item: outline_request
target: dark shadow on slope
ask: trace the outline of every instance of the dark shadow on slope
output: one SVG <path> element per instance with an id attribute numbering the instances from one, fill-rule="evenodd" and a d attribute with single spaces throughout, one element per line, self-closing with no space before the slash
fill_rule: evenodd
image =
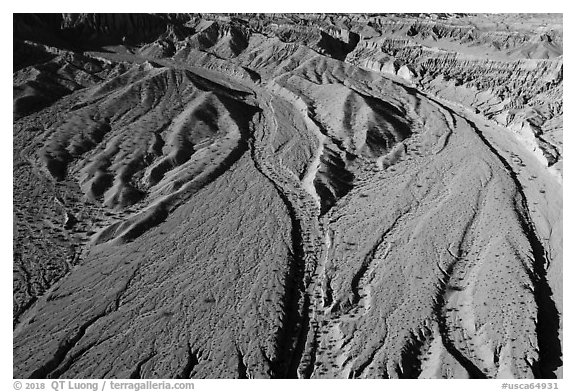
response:
<path id="1" fill-rule="evenodd" d="M 362 128 L 366 129 L 365 145 L 362 148 L 362 154 L 371 158 L 377 158 L 385 154 L 389 151 L 398 143 L 408 138 L 412 135 L 411 125 L 410 121 L 406 118 L 407 114 L 404 110 L 378 98 L 366 95 L 354 90 L 347 95 L 343 106 L 344 114 L 342 122 L 342 126 L 346 136 L 352 139 L 355 137 L 355 130 Z M 356 114 L 360 108 L 368 106 L 370 113 L 367 118 L 357 118 Z"/>
<path id="2" fill-rule="evenodd" d="M 162 16 L 150 14 L 127 13 L 123 14 L 101 13 L 89 14 L 13 14 L 13 30 L 15 38 L 33 41 L 60 48 L 76 51 L 80 51 L 98 48 L 108 45 L 149 43 L 154 41 L 161 35 L 166 32 L 170 23 Z"/>
<path id="3" fill-rule="evenodd" d="M 445 296 L 448 282 L 453 270 L 455 263 L 451 263 L 446 270 L 446 275 L 440 283 L 441 285 L 437 296 L 435 305 L 433 310 L 438 323 L 438 327 L 443 345 L 446 349 L 468 373 L 471 378 L 476 379 L 487 379 L 486 375 L 468 358 L 457 349 L 450 337 L 450 328 L 446 321 L 446 305 Z"/>
<path id="4" fill-rule="evenodd" d="M 324 152 L 321 157 L 321 164 L 315 179 L 314 180 L 314 185 L 321 200 L 321 214 L 326 213 L 338 200 L 344 196 L 353 188 L 354 176 L 346 167 L 346 163 L 339 154 L 325 146 Z"/>
<path id="5" fill-rule="evenodd" d="M 355 48 L 359 41 L 361 37 L 357 34 L 349 31 L 349 42 L 344 42 L 343 40 L 336 38 L 329 34 L 324 32 L 320 30 L 321 38 L 317 45 L 320 49 L 320 53 L 341 61 L 345 60 L 347 55 Z"/>

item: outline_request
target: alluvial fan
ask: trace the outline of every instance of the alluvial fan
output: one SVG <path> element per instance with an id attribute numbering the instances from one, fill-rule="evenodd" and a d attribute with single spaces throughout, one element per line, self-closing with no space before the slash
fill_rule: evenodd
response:
<path id="1" fill-rule="evenodd" d="M 562 222 L 563 15 L 547 14 L 302 14 L 151 14 L 14 14 L 13 79 L 13 250 L 13 376 L 21 378 L 562 378 Z"/>

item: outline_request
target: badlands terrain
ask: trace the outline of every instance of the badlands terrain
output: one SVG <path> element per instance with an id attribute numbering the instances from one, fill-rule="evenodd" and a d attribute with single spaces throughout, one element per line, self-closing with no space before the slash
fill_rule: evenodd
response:
<path id="1" fill-rule="evenodd" d="M 13 39 L 13 376 L 19 378 L 562 378 L 562 284 L 563 40 L 562 15 L 494 14 L 271 15 L 14 14 Z"/>

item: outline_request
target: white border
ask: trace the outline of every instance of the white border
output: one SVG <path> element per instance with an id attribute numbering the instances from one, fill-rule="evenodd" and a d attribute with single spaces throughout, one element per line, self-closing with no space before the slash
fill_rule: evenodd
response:
<path id="1" fill-rule="evenodd" d="M 380 1 L 338 3 L 330 1 L 294 0 L 279 3 L 268 1 L 235 2 L 230 0 L 214 2 L 178 2 L 169 4 L 125 2 L 106 0 L 97 1 L 90 4 L 67 0 L 55 2 L 24 1 L 3 6 L 6 10 L 1 15 L 1 27 L 4 39 L 4 47 L 9 48 L 13 44 L 6 37 L 12 37 L 12 12 L 61 12 L 65 11 L 100 12 L 308 12 L 338 12 L 342 13 L 379 12 L 513 12 L 564 13 L 564 39 L 568 44 L 564 45 L 565 67 L 564 96 L 566 111 L 564 115 L 564 156 L 564 184 L 567 203 L 564 210 L 564 237 L 570 239 L 564 246 L 564 307 L 563 311 L 564 379 L 551 382 L 557 382 L 561 390 L 574 390 L 574 339 L 571 333 L 574 326 L 574 312 L 570 309 L 574 291 L 571 280 L 575 275 L 571 257 L 574 253 L 574 232 L 571 223 L 575 213 L 571 198 L 574 193 L 574 167 L 572 154 L 574 150 L 574 118 L 572 111 L 574 107 L 573 44 L 575 19 L 566 1 L 551 1 L 507 2 L 503 0 L 483 0 L 473 4 L 466 1 L 444 1 L 438 2 L 412 1 L 396 2 Z M 0 390 L 12 390 L 12 307 L 10 299 L 12 252 L 12 187 L 8 185 L 8 179 L 12 177 L 12 97 L 12 82 L 8 69 L 3 69 L 2 87 L 3 95 L 2 99 L 3 141 L 0 145 L 0 177 L 6 184 L 1 194 L 1 234 L 0 241 L 4 265 L 1 280 L 0 304 L 4 320 L 0 328 L 2 352 L 0 356 Z M 272 381 L 254 381 L 248 382 L 225 380 L 212 381 L 196 380 L 196 390 L 230 389 L 239 390 L 264 390 L 269 391 L 271 387 L 279 391 L 300 389 L 317 391 L 327 389 L 338 391 L 359 388 L 370 390 L 397 390 L 450 391 L 454 390 L 479 391 L 500 390 L 501 381 L 455 380 L 329 380 L 304 382 L 300 380 Z M 2 64 L 2 68 L 12 67 L 11 61 Z"/>

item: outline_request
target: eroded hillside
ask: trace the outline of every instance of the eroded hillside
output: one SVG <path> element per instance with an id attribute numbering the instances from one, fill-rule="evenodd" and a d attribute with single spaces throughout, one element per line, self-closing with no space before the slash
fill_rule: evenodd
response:
<path id="1" fill-rule="evenodd" d="M 14 378 L 553 378 L 562 376 L 562 15 L 87 15 L 14 15 L 14 262 L 13 266 Z"/>

